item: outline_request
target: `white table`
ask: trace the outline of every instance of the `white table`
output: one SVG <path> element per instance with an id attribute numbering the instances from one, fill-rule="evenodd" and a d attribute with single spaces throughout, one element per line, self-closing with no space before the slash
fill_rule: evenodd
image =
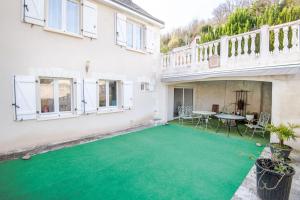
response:
<path id="1" fill-rule="evenodd" d="M 193 111 L 192 113 L 196 115 L 199 115 L 198 121 L 196 125 L 196 128 L 200 123 L 203 118 L 205 121 L 205 125 L 207 126 L 205 126 L 207 129 L 208 122 L 208 118 L 213 115 L 216 115 L 216 112 L 206 111 Z"/>

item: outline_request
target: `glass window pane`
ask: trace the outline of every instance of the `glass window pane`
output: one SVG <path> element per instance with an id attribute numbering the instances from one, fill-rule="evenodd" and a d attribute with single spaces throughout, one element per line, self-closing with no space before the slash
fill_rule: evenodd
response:
<path id="1" fill-rule="evenodd" d="M 54 81 L 51 79 L 40 79 L 40 90 L 41 108 L 41 112 L 43 113 L 47 113 L 54 112 Z"/>
<path id="2" fill-rule="evenodd" d="M 133 25 L 131 23 L 127 23 L 127 46 L 132 48 L 133 46 Z"/>
<path id="3" fill-rule="evenodd" d="M 48 26 L 52 28 L 59 29 L 63 28 L 62 27 L 61 25 L 62 17 L 62 0 L 50 0 L 52 1 L 47 1 L 49 2 L 48 9 Z"/>
<path id="4" fill-rule="evenodd" d="M 137 48 L 135 49 L 141 49 L 141 27 L 137 25 L 135 26 L 134 27 L 135 35 L 134 33 L 135 37 L 134 39 L 135 41 L 135 45 L 133 45 Z"/>
<path id="5" fill-rule="evenodd" d="M 58 81 L 59 87 L 59 110 L 60 112 L 71 111 L 71 92 L 72 88 L 71 84 L 71 80 L 60 80 Z"/>
<path id="6" fill-rule="evenodd" d="M 78 1 L 70 0 L 68 0 L 67 3 L 66 13 L 67 21 L 66 27 L 68 32 L 70 32 L 74 33 L 79 34 L 79 24 L 80 20 L 79 16 L 80 16 L 79 12 L 80 6 Z"/>
<path id="7" fill-rule="evenodd" d="M 109 81 L 109 106 L 117 106 L 117 81 Z"/>
<path id="8" fill-rule="evenodd" d="M 99 83 L 99 107 L 105 107 L 106 105 L 106 81 L 100 80 Z"/>

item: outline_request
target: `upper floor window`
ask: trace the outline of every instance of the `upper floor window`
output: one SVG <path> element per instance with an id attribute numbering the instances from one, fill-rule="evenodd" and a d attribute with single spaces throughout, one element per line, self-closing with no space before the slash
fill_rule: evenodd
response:
<path id="1" fill-rule="evenodd" d="M 52 1 L 48 1 L 48 27 L 66 32 L 77 34 L 81 33 L 80 32 L 80 1 L 78 0 L 50 0 Z"/>
<path id="2" fill-rule="evenodd" d="M 45 78 L 41 78 L 40 81 L 40 87 L 39 91 L 40 95 L 40 99 L 41 113 L 51 113 L 55 114 L 59 113 L 70 112 L 72 111 L 72 81 L 71 79 L 67 79 Z"/>
<path id="3" fill-rule="evenodd" d="M 143 50 L 143 29 L 142 25 L 134 23 L 130 21 L 127 21 L 127 34 L 126 32 L 127 38 L 127 47 L 138 50 Z"/>
<path id="4" fill-rule="evenodd" d="M 113 107 L 117 107 L 118 106 L 117 101 L 117 96 L 118 96 L 117 92 L 118 83 L 117 81 L 109 80 L 100 80 L 99 82 L 98 80 L 99 90 L 99 105 L 97 105 L 101 108 Z"/>

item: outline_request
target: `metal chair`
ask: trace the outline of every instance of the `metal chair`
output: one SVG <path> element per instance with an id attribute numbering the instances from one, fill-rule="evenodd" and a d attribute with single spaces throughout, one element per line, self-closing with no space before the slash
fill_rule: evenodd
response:
<path id="1" fill-rule="evenodd" d="M 183 124 L 183 121 L 186 120 L 192 120 L 192 124 L 194 119 L 193 114 L 192 112 L 193 110 L 192 106 L 178 106 L 178 115 L 179 123 Z"/>
<path id="2" fill-rule="evenodd" d="M 253 130 L 251 138 L 252 137 L 253 137 L 255 133 L 262 133 L 263 138 L 264 137 L 266 130 L 266 126 L 268 125 L 271 115 L 268 113 L 262 112 L 260 115 L 260 116 L 256 124 L 246 124 L 246 127 L 245 134 L 248 130 L 249 129 Z"/>

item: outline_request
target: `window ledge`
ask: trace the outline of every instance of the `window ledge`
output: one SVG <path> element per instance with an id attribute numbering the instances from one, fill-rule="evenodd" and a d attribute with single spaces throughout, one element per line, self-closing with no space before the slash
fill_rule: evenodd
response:
<path id="1" fill-rule="evenodd" d="M 83 39 L 84 37 L 82 35 L 69 32 L 66 32 L 61 30 L 48 27 L 44 27 L 44 29 L 45 31 L 57 33 L 69 36 L 78 38 Z"/>
<path id="2" fill-rule="evenodd" d="M 143 50 L 140 50 L 129 47 L 126 47 L 126 50 L 135 52 L 143 54 L 146 54 L 147 52 Z"/>
<path id="3" fill-rule="evenodd" d="M 41 114 L 37 119 L 39 121 L 55 120 L 61 119 L 74 118 L 79 116 L 79 115 L 71 113 L 67 113 L 69 114 L 48 114 L 50 115 L 45 114 Z"/>
<path id="4" fill-rule="evenodd" d="M 109 108 L 107 109 L 99 109 L 97 113 L 98 114 L 104 114 L 115 113 L 124 112 L 124 109 L 118 108 Z"/>

